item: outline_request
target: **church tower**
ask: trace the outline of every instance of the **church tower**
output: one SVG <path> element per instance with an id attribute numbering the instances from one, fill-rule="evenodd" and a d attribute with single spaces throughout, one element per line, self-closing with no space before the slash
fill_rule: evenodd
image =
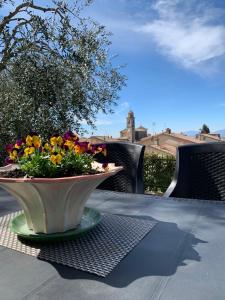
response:
<path id="1" fill-rule="evenodd" d="M 127 133 L 128 137 L 127 135 L 129 141 L 133 143 L 135 140 L 135 122 L 134 113 L 131 111 L 129 111 L 127 119 Z"/>

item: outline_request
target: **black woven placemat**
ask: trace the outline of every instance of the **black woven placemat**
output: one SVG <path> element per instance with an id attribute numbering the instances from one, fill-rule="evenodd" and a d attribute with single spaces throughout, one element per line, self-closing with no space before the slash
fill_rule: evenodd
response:
<path id="1" fill-rule="evenodd" d="M 96 274 L 103 277 L 109 274 L 112 270 L 144 237 L 156 224 L 154 221 L 146 220 L 130 217 L 107 214 L 103 214 L 102 221 L 95 228 L 85 235 L 77 238 L 76 240 L 57 243 L 47 245 L 21 242 L 14 233 L 11 232 L 9 228 L 9 221 L 21 212 L 17 212 L 1 217 L 0 220 L 0 245 L 24 253 L 28 255 L 35 256 L 40 259 L 57 263 L 72 267 L 76 269 Z"/>

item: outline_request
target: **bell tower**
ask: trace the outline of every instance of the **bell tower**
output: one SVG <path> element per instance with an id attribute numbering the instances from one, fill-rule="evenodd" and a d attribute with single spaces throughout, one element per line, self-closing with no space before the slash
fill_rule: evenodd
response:
<path id="1" fill-rule="evenodd" d="M 135 122 L 134 113 L 131 111 L 129 111 L 127 119 L 127 128 L 128 140 L 133 143 L 135 140 Z"/>

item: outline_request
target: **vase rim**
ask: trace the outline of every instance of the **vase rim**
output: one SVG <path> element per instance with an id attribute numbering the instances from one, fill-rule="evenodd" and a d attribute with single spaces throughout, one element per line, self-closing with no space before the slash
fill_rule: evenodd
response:
<path id="1" fill-rule="evenodd" d="M 73 176 L 64 177 L 50 178 L 38 178 L 34 177 L 30 178 L 16 178 L 4 177 L 0 177 L 0 183 L 2 182 L 7 183 L 5 182 L 12 183 L 53 183 L 58 182 L 56 183 L 72 181 L 77 180 L 81 180 L 94 179 L 104 177 L 108 177 L 109 173 L 110 174 L 116 173 L 115 174 L 123 169 L 123 167 L 121 166 L 114 166 L 114 167 L 105 172 L 96 174 L 83 175 Z"/>

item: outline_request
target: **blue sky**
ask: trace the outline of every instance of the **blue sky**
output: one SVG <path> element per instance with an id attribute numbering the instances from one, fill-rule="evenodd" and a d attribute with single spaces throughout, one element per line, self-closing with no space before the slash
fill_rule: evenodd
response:
<path id="1" fill-rule="evenodd" d="M 141 124 L 149 129 L 149 133 L 162 131 L 165 127 L 169 127 L 175 132 L 181 132 L 189 130 L 198 130 L 205 122 L 212 131 L 225 128 L 225 4 L 224 0 L 213 1 L 209 0 L 157 0 L 153 1 L 137 0 L 95 0 L 93 4 L 89 7 L 87 13 L 105 26 L 112 34 L 112 52 L 119 55 L 114 64 L 127 64 L 123 71 L 128 78 L 127 85 L 120 94 L 120 99 L 113 115 L 99 115 L 96 123 L 98 130 L 93 134 L 118 136 L 121 129 L 125 128 L 126 117 L 129 110 L 133 110 L 136 118 L 136 127 Z"/>
<path id="2" fill-rule="evenodd" d="M 91 6 L 86 9 L 85 14 L 89 15 L 103 25 L 112 33 L 112 39 L 111 53 L 119 56 L 114 60 L 114 65 L 126 64 L 126 67 L 121 71 L 128 77 L 127 84 L 119 94 L 120 98 L 114 114 L 110 115 L 98 114 L 96 123 L 97 131 L 87 128 L 91 134 L 119 136 L 119 131 L 125 128 L 127 112 L 133 109 L 136 119 L 136 126 L 143 125 L 149 129 L 149 133 L 159 132 L 169 127 L 175 132 L 184 132 L 190 130 L 198 130 L 205 122 L 212 131 L 225 128 L 225 0 L 95 0 Z M 45 4 L 48 0 L 37 0 L 36 3 Z M 17 4 L 22 0 L 16 0 Z"/>

